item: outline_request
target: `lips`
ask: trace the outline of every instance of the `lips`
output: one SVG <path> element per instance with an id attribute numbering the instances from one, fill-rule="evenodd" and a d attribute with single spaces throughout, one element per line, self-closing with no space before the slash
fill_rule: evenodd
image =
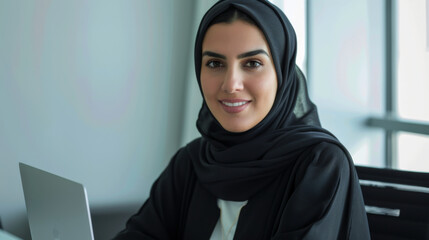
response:
<path id="1" fill-rule="evenodd" d="M 247 108 L 251 101 L 247 100 L 239 99 L 225 99 L 218 102 L 222 103 L 221 104 L 224 110 L 228 113 L 238 113 L 242 111 Z"/>
<path id="2" fill-rule="evenodd" d="M 238 102 L 230 102 L 222 101 L 222 105 L 223 104 L 230 107 L 236 107 L 241 106 L 247 103 L 246 101 Z"/>

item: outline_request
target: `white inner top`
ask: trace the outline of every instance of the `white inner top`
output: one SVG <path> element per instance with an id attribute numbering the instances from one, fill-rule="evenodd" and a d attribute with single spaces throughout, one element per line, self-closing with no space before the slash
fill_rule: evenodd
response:
<path id="1" fill-rule="evenodd" d="M 220 217 L 217 223 L 211 236 L 210 240 L 232 240 L 235 234 L 236 228 L 238 222 L 241 209 L 246 205 L 248 201 L 243 201 L 239 202 L 235 201 L 226 201 L 221 199 L 217 199 L 217 204 L 220 210 Z"/>

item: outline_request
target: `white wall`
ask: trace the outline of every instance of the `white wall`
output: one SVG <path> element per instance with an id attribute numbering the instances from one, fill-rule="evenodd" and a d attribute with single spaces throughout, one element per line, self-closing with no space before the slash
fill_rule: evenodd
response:
<path id="1" fill-rule="evenodd" d="M 146 1 L 132 0 L 122 1 L 104 0 L 100 1 L 0 0 L 0 216 L 5 229 L 19 235 L 17 228 L 18 220 L 26 213 L 18 167 L 18 162 L 23 162 L 58 174 L 82 183 L 86 185 L 91 207 L 100 207 L 130 204 L 139 205 L 147 198 L 149 188 L 181 143 L 185 82 L 190 54 L 189 43 L 193 37 L 190 26 L 193 19 L 193 0 L 182 1 L 168 0 L 161 1 L 151 0 Z"/>
<path id="2" fill-rule="evenodd" d="M 384 107 L 384 31 L 383 0 L 351 0 L 347 1 L 337 0 L 328 0 L 318 1 L 308 1 L 309 13 L 309 35 L 308 78 L 311 97 L 318 107 L 320 117 L 323 126 L 334 133 L 348 148 L 357 164 L 383 166 L 384 154 L 383 130 L 374 130 L 365 126 L 365 120 L 370 116 L 382 116 Z"/>
<path id="3" fill-rule="evenodd" d="M 195 1 L 194 20 L 192 26 L 193 31 L 192 40 L 190 41 L 189 48 L 192 53 L 189 57 L 188 73 L 187 77 L 186 88 L 186 93 L 184 111 L 183 128 L 181 142 L 184 145 L 191 141 L 200 135 L 196 127 L 196 120 L 197 120 L 199 111 L 202 105 L 203 99 L 200 92 L 196 78 L 195 72 L 194 61 L 194 49 L 196 34 L 201 20 L 209 8 L 217 2 L 217 0 L 206 0 L 202 1 Z"/>

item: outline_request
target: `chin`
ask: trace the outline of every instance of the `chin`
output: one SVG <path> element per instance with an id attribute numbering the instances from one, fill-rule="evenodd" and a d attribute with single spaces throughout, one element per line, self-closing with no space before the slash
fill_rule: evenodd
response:
<path id="1" fill-rule="evenodd" d="M 254 126 L 248 126 L 244 125 L 243 127 L 243 124 L 235 125 L 234 126 L 221 124 L 224 129 L 229 132 L 235 133 L 239 133 L 244 132 L 249 130 Z"/>

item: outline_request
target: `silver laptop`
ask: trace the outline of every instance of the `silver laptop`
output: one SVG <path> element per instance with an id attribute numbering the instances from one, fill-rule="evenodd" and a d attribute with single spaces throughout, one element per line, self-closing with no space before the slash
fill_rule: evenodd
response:
<path id="1" fill-rule="evenodd" d="M 33 240 L 94 240 L 93 235 L 92 226 L 88 202 L 85 187 L 81 184 L 44 171 L 22 163 L 19 163 L 21 177 L 31 235 Z"/>

